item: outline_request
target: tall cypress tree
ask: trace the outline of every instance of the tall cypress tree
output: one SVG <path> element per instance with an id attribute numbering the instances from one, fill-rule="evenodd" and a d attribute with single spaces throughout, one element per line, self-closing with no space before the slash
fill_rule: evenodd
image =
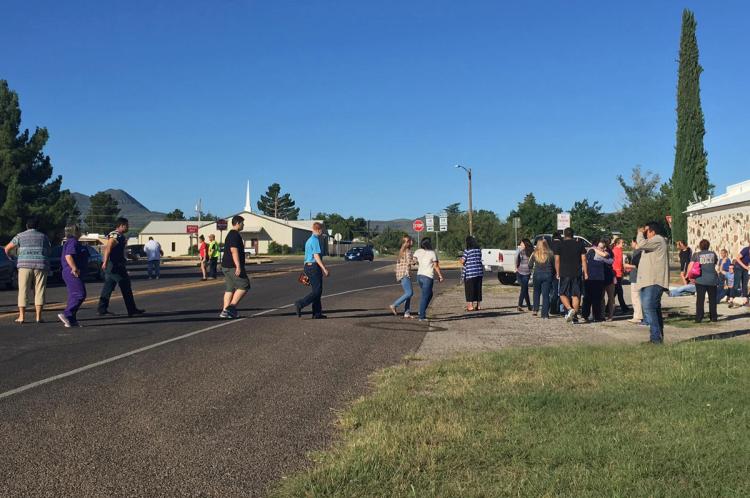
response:
<path id="1" fill-rule="evenodd" d="M 700 199 L 704 199 L 709 195 L 711 188 L 707 174 L 707 155 L 703 143 L 705 132 L 704 119 L 700 99 L 700 85 L 699 81 L 702 68 L 699 63 L 699 53 L 696 35 L 696 21 L 693 13 L 686 8 L 683 13 L 680 45 L 677 96 L 677 123 L 675 157 L 672 181 L 673 190 L 671 203 L 672 227 L 673 237 L 677 240 L 687 240 L 687 221 L 684 212 L 689 203 L 693 202 L 694 194 Z"/>

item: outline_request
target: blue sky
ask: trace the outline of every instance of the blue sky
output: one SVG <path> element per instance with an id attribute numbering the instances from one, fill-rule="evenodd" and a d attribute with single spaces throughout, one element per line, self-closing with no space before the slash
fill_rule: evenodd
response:
<path id="1" fill-rule="evenodd" d="M 243 207 L 245 180 L 251 180 L 254 198 L 274 181 L 295 198 L 304 215 L 324 211 L 377 219 L 418 216 L 466 199 L 465 177 L 452 166 L 461 162 L 474 170 L 474 206 L 506 215 L 528 191 L 567 209 L 577 199 L 599 200 L 610 211 L 623 200 L 615 178 L 638 164 L 667 178 L 673 166 L 676 73 L 682 8 L 689 7 L 696 13 L 703 74 L 701 82 L 710 178 L 719 191 L 750 176 L 750 145 L 747 132 L 750 30 L 746 30 L 750 1 L 658 1 L 396 1 L 274 2 L 136 1 L 29 1 L 3 6 L 1 75 L 20 95 L 25 127 L 47 126 L 51 136 L 47 149 L 66 188 L 90 194 L 108 188 L 124 188 L 152 210 L 191 209 L 200 196 L 206 209 L 225 216 Z"/>

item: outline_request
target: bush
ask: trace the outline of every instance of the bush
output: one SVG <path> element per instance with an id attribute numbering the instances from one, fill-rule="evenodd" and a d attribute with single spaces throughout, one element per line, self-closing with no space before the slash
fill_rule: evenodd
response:
<path id="1" fill-rule="evenodd" d="M 268 249 L 268 254 L 275 255 L 284 255 L 293 254 L 294 251 L 286 244 L 280 245 L 274 241 L 270 241 Z"/>

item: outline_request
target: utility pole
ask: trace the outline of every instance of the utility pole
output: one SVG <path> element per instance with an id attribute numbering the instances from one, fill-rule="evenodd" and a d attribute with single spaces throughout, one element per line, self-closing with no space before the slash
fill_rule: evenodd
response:
<path id="1" fill-rule="evenodd" d="M 455 167 L 465 170 L 468 176 L 468 213 L 469 231 L 469 235 L 473 236 L 473 217 L 472 194 L 472 168 L 467 168 L 462 165 L 457 164 Z"/>

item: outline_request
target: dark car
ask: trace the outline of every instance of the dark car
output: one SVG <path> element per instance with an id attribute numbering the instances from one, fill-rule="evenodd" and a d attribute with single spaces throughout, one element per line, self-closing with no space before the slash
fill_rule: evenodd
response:
<path id="1" fill-rule="evenodd" d="M 359 247 L 354 247 L 347 251 L 344 256 L 345 260 L 350 261 L 361 261 L 365 260 L 374 261 L 374 254 L 373 250 L 371 246 L 361 246 Z"/>
<path id="2" fill-rule="evenodd" d="M 6 255 L 4 248 L 0 247 L 0 285 L 3 285 L 9 289 L 17 288 L 17 269 L 15 260 Z"/>
<path id="3" fill-rule="evenodd" d="M 128 245 L 125 250 L 126 258 L 131 261 L 138 261 L 139 259 L 143 259 L 147 257 L 143 244 L 137 244 L 133 245 Z"/>
<path id="4" fill-rule="evenodd" d="M 91 246 L 85 245 L 84 246 L 89 253 L 89 259 L 86 271 L 85 276 L 89 278 L 94 278 L 97 280 L 103 280 L 104 276 L 103 272 L 101 268 L 103 260 L 102 255 Z M 61 264 L 62 246 L 57 246 L 52 249 L 50 260 L 50 269 L 49 278 L 56 280 L 62 280 L 62 269 Z"/>
<path id="5" fill-rule="evenodd" d="M 544 238 L 547 242 L 550 248 L 552 248 L 552 234 L 541 234 L 534 237 L 533 242 L 533 246 L 536 247 L 536 243 L 541 239 Z M 585 238 L 574 234 L 574 239 L 581 241 L 587 249 L 592 246 L 591 242 Z"/>

